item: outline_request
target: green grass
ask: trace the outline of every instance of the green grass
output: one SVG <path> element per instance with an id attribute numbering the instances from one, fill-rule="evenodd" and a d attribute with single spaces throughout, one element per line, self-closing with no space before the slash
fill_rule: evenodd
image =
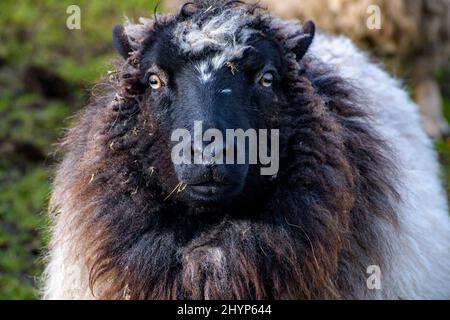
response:
<path id="1" fill-rule="evenodd" d="M 439 154 L 439 159 L 441 163 L 441 176 L 448 195 L 450 196 L 450 138 L 444 138 L 439 140 L 436 144 L 436 148 Z M 445 117 L 450 123 L 450 97 L 444 97 L 443 104 L 443 112 Z"/>
<path id="2" fill-rule="evenodd" d="M 7 183 L 3 183 L 0 187 L 0 230 L 0 299 L 18 298 L 23 299 L 32 299 L 37 296 L 36 281 L 42 271 L 42 266 L 39 258 L 42 254 L 42 248 L 45 242 L 43 229 L 46 224 L 44 210 L 49 188 L 49 174 L 45 169 L 38 167 L 30 167 L 22 174 L 13 170 L 0 176 L 0 181 L 11 181 Z"/>
<path id="3" fill-rule="evenodd" d="M 157 0 L 98 1 L 84 0 L 47 0 L 43 1 L 25 0 L 18 1 L 2 0 L 0 4 L 0 221 L 0 299 L 34 299 L 39 297 L 38 289 L 38 281 L 43 269 L 42 257 L 45 252 L 46 238 L 45 234 L 47 202 L 50 188 L 53 145 L 60 136 L 63 129 L 68 126 L 68 117 L 85 104 L 87 97 L 86 89 L 101 75 L 106 73 L 115 54 L 111 44 L 111 31 L 115 24 L 124 22 L 124 15 L 136 20 L 140 15 L 151 16 Z M 25 88 L 23 79 L 26 66 L 39 66 L 56 73 L 65 81 L 73 97 L 69 99 L 47 99 L 39 92 L 29 90 Z M 81 8 L 81 30 L 69 30 L 66 26 L 66 8 L 73 3 Z M 27 155 L 11 151 L 5 142 L 27 143 L 42 154 L 42 159 L 29 159 Z"/>
<path id="4" fill-rule="evenodd" d="M 45 233 L 46 219 L 46 209 L 54 160 L 51 155 L 52 147 L 68 123 L 67 118 L 83 106 L 87 98 L 86 90 L 92 83 L 109 69 L 110 60 L 115 56 L 111 43 L 111 31 L 114 25 L 123 22 L 125 15 L 136 20 L 141 15 L 148 16 L 152 14 L 156 0 L 99 1 L 95 0 L 39 0 L 0 0 L 0 299 L 34 299 L 38 297 L 37 284 L 43 269 L 42 257 L 47 240 Z M 72 94 L 72 99 L 47 99 L 38 92 L 25 89 L 23 81 L 23 71 L 30 65 L 43 67 L 56 73 L 66 82 Z M 450 194 L 450 140 L 440 140 L 437 145 L 443 165 L 443 179 Z M 2 141 L 13 141 L 28 144 L 40 152 L 44 159 L 30 159 L 26 155 L 14 152 L 1 145 Z M 81 30 L 67 30 L 66 25 L 66 7 L 74 3 L 81 8 Z M 450 96 L 445 101 L 445 114 L 450 120 Z"/>
<path id="5" fill-rule="evenodd" d="M 2 43 L 0 54 L 9 63 L 14 65 L 33 64 L 48 66 L 71 81 L 84 83 L 93 81 L 103 72 L 107 70 L 106 61 L 113 56 L 111 48 L 111 30 L 115 25 L 124 21 L 124 15 L 136 20 L 140 15 L 149 16 L 153 11 L 156 1 L 152 0 L 100 1 L 80 0 L 76 1 L 58 0 L 39 1 L 27 0 L 16 1 L 10 0 L 2 0 L 0 4 L 0 38 Z M 81 8 L 81 30 L 69 30 L 66 26 L 66 20 L 69 15 L 65 13 L 67 6 L 76 4 Z"/>

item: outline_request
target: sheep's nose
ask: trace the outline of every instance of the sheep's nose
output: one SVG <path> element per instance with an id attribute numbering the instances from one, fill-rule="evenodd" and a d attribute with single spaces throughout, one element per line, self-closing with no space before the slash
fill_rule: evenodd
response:
<path id="1" fill-rule="evenodd" d="M 224 141 L 220 142 L 220 140 L 216 145 L 214 137 L 209 141 L 204 142 L 200 143 L 192 143 L 192 152 L 195 159 L 202 159 L 202 164 L 208 166 L 212 166 L 218 164 L 225 164 L 226 160 L 227 152 L 228 154 L 233 146 L 229 144 Z M 197 164 L 199 161 L 197 160 Z"/>

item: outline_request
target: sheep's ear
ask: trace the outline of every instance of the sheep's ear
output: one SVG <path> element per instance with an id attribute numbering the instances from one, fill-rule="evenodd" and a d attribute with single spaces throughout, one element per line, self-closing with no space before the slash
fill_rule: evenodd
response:
<path id="1" fill-rule="evenodd" d="M 314 38 L 315 32 L 315 25 L 312 21 L 308 21 L 303 25 L 303 29 L 304 35 L 298 42 L 293 50 L 296 55 L 296 59 L 299 60 L 305 55 L 312 42 Z"/>
<path id="2" fill-rule="evenodd" d="M 124 25 L 116 25 L 113 29 L 112 33 L 113 39 L 113 44 L 115 48 L 121 56 L 125 59 L 129 57 L 131 51 L 132 51 L 127 35 L 125 34 L 125 30 L 123 26 Z"/>

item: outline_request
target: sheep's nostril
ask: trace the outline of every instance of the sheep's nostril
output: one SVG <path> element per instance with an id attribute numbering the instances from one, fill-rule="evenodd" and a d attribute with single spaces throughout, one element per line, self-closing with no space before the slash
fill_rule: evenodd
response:
<path id="1" fill-rule="evenodd" d="M 194 164 L 201 164 L 205 165 L 210 166 L 218 164 L 224 164 L 227 150 L 227 146 L 214 145 L 215 139 L 214 136 L 211 140 L 202 144 L 197 144 L 193 143 L 191 148 L 194 160 Z"/>
<path id="2" fill-rule="evenodd" d="M 216 147 L 210 147 L 210 148 L 204 152 L 203 159 L 203 163 L 207 166 L 213 166 L 213 165 L 221 163 L 222 159 L 219 157 L 218 156 L 217 158 L 218 154 Z"/>

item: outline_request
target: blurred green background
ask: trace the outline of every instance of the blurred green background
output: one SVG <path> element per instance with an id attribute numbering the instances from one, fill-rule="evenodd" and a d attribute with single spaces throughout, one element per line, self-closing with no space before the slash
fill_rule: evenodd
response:
<path id="1" fill-rule="evenodd" d="M 52 147 L 70 122 L 69 117 L 86 103 L 89 89 L 97 78 L 106 73 L 115 54 L 111 44 L 111 29 L 118 23 L 123 22 L 125 15 L 136 20 L 141 16 L 151 16 L 157 1 L 152 0 L 102 1 L 80 0 L 76 1 L 54 0 L 37 1 L 33 0 L 0 0 L 0 299 L 32 299 L 38 297 L 37 282 L 43 268 L 42 257 L 47 237 L 45 233 L 46 219 L 45 213 L 49 192 L 53 164 Z M 66 27 L 67 7 L 74 4 L 81 8 L 81 30 L 70 30 Z"/>
<path id="2" fill-rule="evenodd" d="M 52 152 L 53 146 L 70 122 L 70 116 L 84 105 L 88 99 L 89 89 L 97 78 L 106 73 L 115 54 L 111 44 L 111 31 L 114 25 L 123 21 L 125 15 L 136 20 L 140 16 L 151 16 L 156 0 L 99 1 L 81 0 L 76 1 L 54 0 L 38 1 L 34 0 L 0 0 L 0 299 L 32 299 L 40 297 L 36 286 L 43 268 L 42 257 L 48 236 L 45 231 L 46 222 L 46 209 L 50 187 L 52 171 L 55 160 Z M 442 139 L 436 143 L 443 166 L 443 179 L 450 194 L 450 140 Z M 446 117 L 450 120 L 450 70 L 441 70 L 435 74 L 442 86 Z M 77 4 L 81 9 L 81 30 L 70 30 L 66 28 L 67 6 Z"/>

